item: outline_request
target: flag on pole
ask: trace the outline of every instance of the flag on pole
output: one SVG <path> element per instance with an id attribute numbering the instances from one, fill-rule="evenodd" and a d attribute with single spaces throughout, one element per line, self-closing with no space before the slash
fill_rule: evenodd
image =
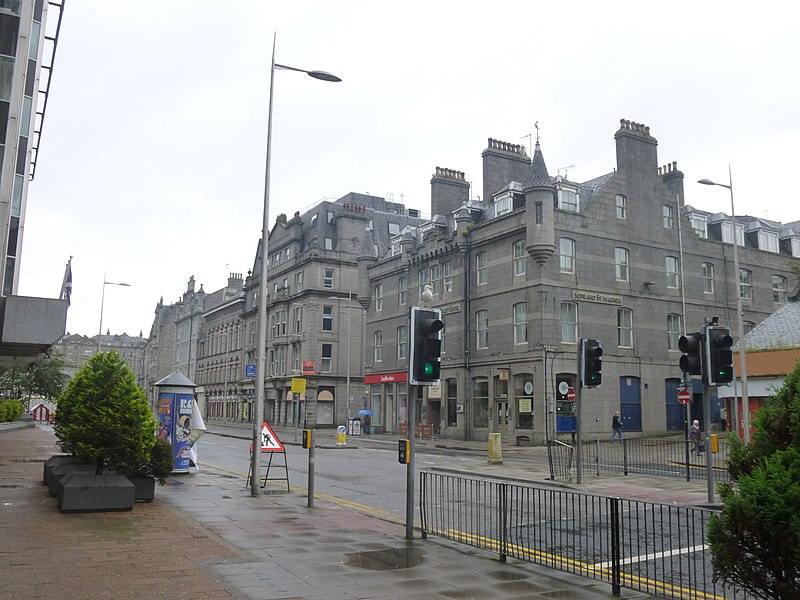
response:
<path id="1" fill-rule="evenodd" d="M 72 278 L 71 263 L 72 258 L 71 256 L 65 268 L 65 272 L 61 290 L 60 299 L 62 300 L 66 300 L 68 307 L 71 303 L 72 282 Z"/>

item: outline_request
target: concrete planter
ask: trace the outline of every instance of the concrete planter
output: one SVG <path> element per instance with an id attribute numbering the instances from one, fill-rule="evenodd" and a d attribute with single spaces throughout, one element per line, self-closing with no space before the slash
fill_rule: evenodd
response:
<path id="1" fill-rule="evenodd" d="M 62 462 L 52 468 L 50 472 L 50 479 L 48 484 L 49 492 L 52 496 L 59 496 L 62 486 L 62 480 L 69 474 L 78 472 L 91 474 L 96 471 L 96 465 L 83 463 L 71 462 Z"/>
<path id="2" fill-rule="evenodd" d="M 134 485 L 135 491 L 135 502 L 149 502 L 153 501 L 155 492 L 155 486 L 156 482 L 154 478 L 150 477 L 127 477 L 130 482 Z"/>
<path id="3" fill-rule="evenodd" d="M 44 462 L 43 471 L 43 483 L 49 486 L 53 476 L 52 471 L 57 467 L 64 464 L 75 464 L 76 460 L 75 456 L 63 454 L 65 455 L 54 455 L 52 456 Z"/>
<path id="4" fill-rule="evenodd" d="M 73 472 L 62 478 L 62 488 L 58 496 L 58 505 L 62 512 L 94 512 L 129 511 L 133 509 L 135 498 L 135 486 L 125 476 L 114 473 L 99 474 L 80 472 Z"/>

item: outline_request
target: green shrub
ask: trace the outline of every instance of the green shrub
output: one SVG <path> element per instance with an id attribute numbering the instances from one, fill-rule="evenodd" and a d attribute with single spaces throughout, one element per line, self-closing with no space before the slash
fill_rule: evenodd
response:
<path id="1" fill-rule="evenodd" d="M 0 422 L 14 422 L 21 416 L 24 411 L 23 405 L 20 401 L 13 399 L 6 399 L 4 400 L 0 400 Z"/>
<path id="2" fill-rule="evenodd" d="M 755 597 L 779 600 L 792 600 L 800 598 L 800 361 L 786 378 L 784 384 L 774 395 L 766 400 L 753 419 L 755 431 L 750 445 L 746 446 L 736 437 L 730 436 L 729 468 L 731 483 L 718 486 L 724 507 L 720 515 L 711 516 L 708 533 L 715 577 L 735 584 Z"/>
<path id="3" fill-rule="evenodd" d="M 96 463 L 98 474 L 106 467 L 123 472 L 131 465 L 149 464 L 151 450 L 155 442 L 155 432 L 156 422 L 152 416 L 144 393 L 135 383 L 134 375 L 116 352 L 106 352 L 93 355 L 71 380 L 59 397 L 55 423 L 55 432 L 62 451 L 77 456 L 80 460 Z"/>

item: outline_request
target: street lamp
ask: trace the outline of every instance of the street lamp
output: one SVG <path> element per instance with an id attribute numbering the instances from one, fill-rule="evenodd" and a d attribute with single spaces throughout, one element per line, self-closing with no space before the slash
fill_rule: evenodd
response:
<path id="1" fill-rule="evenodd" d="M 260 495 L 259 485 L 261 461 L 260 427 L 264 419 L 264 392 L 266 377 L 267 300 L 268 242 L 272 126 L 274 75 L 276 69 L 289 70 L 305 73 L 313 78 L 331 82 L 341 82 L 340 78 L 326 71 L 306 70 L 275 63 L 276 33 L 273 38 L 273 50 L 271 62 L 269 102 L 263 210 L 261 254 L 261 268 L 258 292 L 256 372 L 255 391 L 256 414 L 253 423 L 253 450 L 251 458 L 251 495 L 256 496 Z"/>
<path id="2" fill-rule="evenodd" d="M 100 321 L 98 338 L 97 345 L 97 352 L 100 352 L 101 345 L 102 329 L 103 319 L 104 299 L 105 287 L 108 285 L 115 285 L 119 286 L 130 287 L 130 284 L 122 282 L 109 282 L 105 280 L 105 272 L 104 275 L 103 288 L 101 298 L 101 302 Z"/>
<path id="3" fill-rule="evenodd" d="M 737 230 L 736 226 L 733 191 L 731 169 L 729 164 L 729 185 L 717 183 L 708 179 L 701 179 L 697 182 L 704 185 L 719 186 L 729 190 L 731 203 L 731 217 L 733 221 L 733 254 L 737 285 L 736 294 L 736 305 L 738 321 L 739 352 L 740 364 L 740 374 L 742 385 L 742 424 L 745 444 L 750 444 L 749 405 L 746 362 L 746 352 L 744 336 L 744 328 L 741 291 L 741 276 L 738 255 Z"/>

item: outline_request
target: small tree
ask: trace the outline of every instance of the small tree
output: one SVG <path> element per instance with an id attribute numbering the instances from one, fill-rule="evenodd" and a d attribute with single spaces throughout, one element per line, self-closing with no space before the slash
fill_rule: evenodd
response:
<path id="1" fill-rule="evenodd" d="M 722 514 L 712 516 L 709 525 L 709 538 L 715 577 L 733 583 L 758 598 L 785 600 L 800 598 L 800 360 L 773 397 L 767 399 L 753 419 L 755 430 L 752 443 L 747 447 L 736 436 L 729 437 L 730 448 L 729 469 L 732 483 L 719 485 L 723 506 Z"/>
<path id="2" fill-rule="evenodd" d="M 55 432 L 62 450 L 84 460 L 96 462 L 98 475 L 105 467 L 122 470 L 126 465 L 149 463 L 155 439 L 155 421 L 150 412 L 146 398 L 141 389 L 136 386 L 133 374 L 116 352 L 106 352 L 93 355 L 72 379 L 59 397 L 55 423 Z"/>

